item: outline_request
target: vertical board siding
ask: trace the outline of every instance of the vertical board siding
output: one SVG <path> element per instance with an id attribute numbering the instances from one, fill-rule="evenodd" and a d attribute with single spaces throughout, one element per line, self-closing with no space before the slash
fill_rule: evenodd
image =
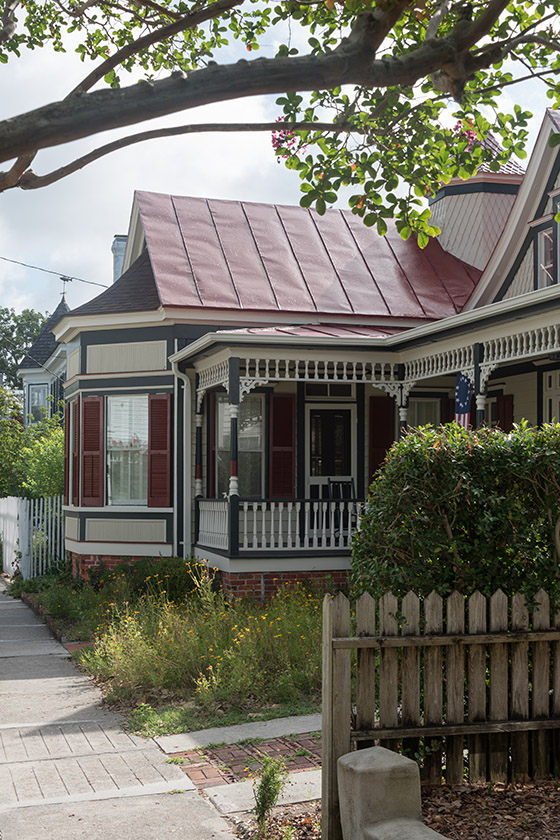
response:
<path id="1" fill-rule="evenodd" d="M 462 784 L 467 777 L 471 783 L 500 782 L 560 776 L 560 610 L 552 616 L 549 594 L 539 590 L 528 609 L 523 595 L 508 597 L 500 589 L 489 599 L 478 592 L 467 598 L 455 591 L 445 601 L 434 592 L 422 600 L 412 592 L 399 599 L 389 592 L 377 601 L 366 593 L 356 601 L 354 636 L 350 636 L 350 603 L 343 594 L 325 597 L 323 627 L 323 840 L 341 840 L 335 765 L 342 753 L 377 744 L 417 757 L 424 780 L 440 785 L 444 768 L 447 784 Z"/>

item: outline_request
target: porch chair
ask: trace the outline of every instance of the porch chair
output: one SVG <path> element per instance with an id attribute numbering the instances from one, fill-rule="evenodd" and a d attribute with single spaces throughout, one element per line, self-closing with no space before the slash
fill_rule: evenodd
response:
<path id="1" fill-rule="evenodd" d="M 343 528 L 348 531 L 348 524 L 351 532 L 357 527 L 358 519 L 358 512 L 356 502 L 356 495 L 354 479 L 344 480 L 336 480 L 336 479 L 327 478 L 328 486 L 328 497 L 329 501 L 348 501 L 343 510 L 339 509 L 335 510 L 334 515 L 334 532 L 336 536 L 340 533 L 341 523 Z"/>

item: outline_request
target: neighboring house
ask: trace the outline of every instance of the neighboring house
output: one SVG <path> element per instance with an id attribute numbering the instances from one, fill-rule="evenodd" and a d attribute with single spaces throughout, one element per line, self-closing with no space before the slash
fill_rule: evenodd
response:
<path id="1" fill-rule="evenodd" d="M 56 341 L 52 330 L 62 317 L 71 311 L 63 297 L 53 313 L 46 322 L 37 338 L 25 355 L 17 372 L 23 382 L 24 423 L 35 422 L 57 410 L 58 403 L 64 399 L 63 384 L 66 378 L 66 346 Z"/>
<path id="2" fill-rule="evenodd" d="M 526 174 L 511 164 L 496 173 L 483 169 L 473 179 L 446 184 L 431 205 L 443 235 L 422 251 L 411 238 L 404 243 L 392 227 L 383 239 L 349 212 L 331 210 L 323 217 L 302 208 L 181 197 L 139 192 L 135 197 L 122 275 L 105 293 L 64 316 L 55 329 L 56 340 L 67 345 L 66 545 L 80 573 L 103 561 L 108 567 L 130 557 L 195 553 L 220 569 L 227 592 L 267 594 L 287 578 L 340 578 L 349 566 L 349 540 L 370 480 L 402 426 L 452 420 L 456 374 L 463 371 L 473 383 L 473 425 L 486 421 L 505 430 L 523 418 L 534 424 L 560 417 L 560 286 L 558 282 L 558 225 L 553 221 L 560 196 L 560 153 L 547 142 L 560 125 L 557 113 L 547 112 Z"/>

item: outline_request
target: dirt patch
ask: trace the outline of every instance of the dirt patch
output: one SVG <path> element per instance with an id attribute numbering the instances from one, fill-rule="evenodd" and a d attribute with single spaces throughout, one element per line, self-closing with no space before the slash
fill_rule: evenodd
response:
<path id="1" fill-rule="evenodd" d="M 423 787 L 422 795 L 424 823 L 450 840 L 560 840 L 560 780 L 520 785 L 441 788 Z M 321 834 L 320 826 L 321 816 L 320 801 L 274 808 L 268 827 L 267 840 L 320 840 Z M 248 816 L 234 822 L 234 830 L 244 840 L 253 840 L 256 836 L 255 822 Z"/>

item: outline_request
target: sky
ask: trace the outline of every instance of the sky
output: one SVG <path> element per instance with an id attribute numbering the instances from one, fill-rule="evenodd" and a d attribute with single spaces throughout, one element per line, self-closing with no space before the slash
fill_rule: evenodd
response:
<path id="1" fill-rule="evenodd" d="M 0 260 L 0 307 L 10 307 L 19 313 L 24 307 L 50 313 L 57 307 L 63 288 L 58 273 L 105 285 L 112 284 L 112 243 L 114 235 L 127 233 L 134 190 L 281 204 L 298 204 L 300 197 L 298 173 L 286 169 L 274 156 L 269 134 L 208 134 L 156 140 L 121 150 L 48 187 L 31 191 L 13 189 L 0 194 L 0 257 L 55 271 L 52 275 Z M 85 75 L 83 63 L 72 53 L 58 54 L 45 49 L 25 52 L 20 59 L 0 68 L 3 80 L 0 119 L 6 118 L 61 98 Z M 196 121 L 273 121 L 281 114 L 274 97 L 255 97 L 239 103 L 231 102 L 207 107 L 142 124 L 137 130 Z M 116 132 L 106 132 L 95 137 L 41 153 L 34 166 L 40 175 L 118 136 Z M 517 102 L 535 113 L 530 132 L 534 141 L 548 100 L 534 83 L 507 90 L 505 108 Z M 74 280 L 66 285 L 66 299 L 71 308 L 77 307 L 103 290 Z"/>

